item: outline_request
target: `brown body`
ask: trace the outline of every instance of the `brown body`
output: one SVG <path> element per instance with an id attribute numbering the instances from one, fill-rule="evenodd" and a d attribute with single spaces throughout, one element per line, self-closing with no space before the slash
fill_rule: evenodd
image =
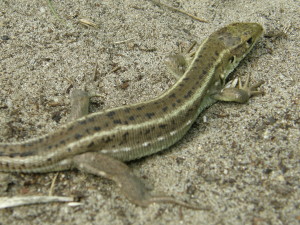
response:
<path id="1" fill-rule="evenodd" d="M 82 169 L 79 165 L 77 156 L 86 158 L 92 154 L 83 155 L 87 153 L 95 153 L 108 156 L 121 161 L 127 161 L 139 158 L 162 150 L 170 146 L 182 138 L 203 109 L 214 103 L 217 99 L 232 101 L 245 102 L 253 94 L 258 93 L 250 87 L 228 89 L 228 93 L 224 98 L 223 90 L 227 76 L 237 65 L 251 49 L 261 35 L 263 30 L 259 24 L 253 23 L 235 23 L 227 26 L 215 32 L 201 44 L 187 64 L 183 73 L 173 87 L 159 97 L 149 101 L 95 113 L 81 117 L 63 126 L 54 132 L 41 137 L 18 143 L 0 143 L 0 171 L 11 172 L 45 172 L 69 169 L 76 167 Z M 238 93 L 239 97 L 231 97 Z"/>

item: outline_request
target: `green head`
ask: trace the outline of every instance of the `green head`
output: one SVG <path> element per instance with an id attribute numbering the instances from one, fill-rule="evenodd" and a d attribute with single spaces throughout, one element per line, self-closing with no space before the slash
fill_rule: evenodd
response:
<path id="1" fill-rule="evenodd" d="M 221 63 L 223 68 L 224 72 L 220 74 L 220 78 L 225 82 L 225 80 L 228 75 L 239 63 L 248 53 L 251 50 L 263 33 L 263 28 L 260 24 L 254 23 L 233 23 L 217 31 L 210 36 L 219 47 L 224 50 L 219 54 L 223 54 Z"/>

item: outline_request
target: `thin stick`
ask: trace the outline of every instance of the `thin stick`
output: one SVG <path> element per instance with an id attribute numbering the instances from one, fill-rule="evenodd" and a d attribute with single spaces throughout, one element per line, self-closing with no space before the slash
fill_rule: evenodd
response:
<path id="1" fill-rule="evenodd" d="M 201 22 L 208 23 L 209 23 L 208 21 L 195 16 L 180 9 L 176 8 L 173 7 L 160 2 L 161 1 L 153 0 L 154 3 L 158 5 L 163 6 L 170 9 L 171 10 L 177 12 L 179 12 L 188 16 L 192 18 Z"/>
<path id="2" fill-rule="evenodd" d="M 34 204 L 46 203 L 53 202 L 73 202 L 74 200 L 75 199 L 71 197 L 55 196 L 26 196 L 18 197 L 20 196 L 17 196 L 13 197 L 1 197 L 0 200 L 0 209 L 7 208 L 15 207 L 18 206 Z"/>
<path id="3" fill-rule="evenodd" d="M 65 22 L 63 20 L 58 14 L 54 8 L 53 3 L 52 5 L 52 0 L 47 0 L 48 4 L 49 7 L 53 15 L 59 20 L 63 22 Z"/>
<path id="4" fill-rule="evenodd" d="M 54 186 L 56 182 L 56 180 L 58 176 L 59 173 L 56 173 L 52 181 L 51 186 L 49 192 L 49 194 L 47 195 L 52 196 L 53 194 Z"/>

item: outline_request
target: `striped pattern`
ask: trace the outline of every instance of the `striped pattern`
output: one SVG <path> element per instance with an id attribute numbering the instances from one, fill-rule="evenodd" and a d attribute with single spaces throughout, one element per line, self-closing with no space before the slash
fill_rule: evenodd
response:
<path id="1" fill-rule="evenodd" d="M 162 150 L 169 147 L 182 138 L 191 126 L 203 109 L 217 101 L 209 96 L 219 91 L 223 88 L 228 75 L 238 64 L 251 49 L 261 35 L 263 30 L 259 24 L 253 23 L 236 23 L 227 26 L 215 32 L 202 43 L 195 53 L 193 59 L 180 79 L 167 92 L 152 100 L 132 105 L 120 107 L 91 114 L 80 118 L 63 126 L 53 133 L 48 134 L 41 137 L 18 143 L 0 143 L 0 171 L 45 172 L 63 170 L 72 168 L 72 157 L 85 152 L 97 151 L 123 161 L 133 160 Z"/>

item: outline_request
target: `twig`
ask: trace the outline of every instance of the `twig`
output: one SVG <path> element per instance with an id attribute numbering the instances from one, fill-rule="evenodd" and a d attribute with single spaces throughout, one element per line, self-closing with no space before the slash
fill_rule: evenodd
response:
<path id="1" fill-rule="evenodd" d="M 154 4 L 155 4 L 168 8 L 173 11 L 178 12 L 179 12 L 188 16 L 192 18 L 201 22 L 208 23 L 208 21 L 195 16 L 180 9 L 176 8 L 173 7 L 160 2 L 161 1 L 153 0 Z"/>
<path id="2" fill-rule="evenodd" d="M 54 7 L 52 3 L 52 0 L 47 0 L 48 4 L 49 7 L 53 15 L 59 20 L 63 22 L 64 22 L 66 21 L 62 21 L 64 20 L 59 16 Z"/>
<path id="3" fill-rule="evenodd" d="M 59 174 L 60 173 L 56 173 L 52 181 L 51 186 L 49 192 L 49 196 L 52 196 L 53 195 L 53 191 L 55 183 Z"/>
<path id="4" fill-rule="evenodd" d="M 71 197 L 53 196 L 24 196 L 20 197 L 1 197 L 0 200 L 0 209 L 7 208 L 9 208 L 19 206 L 33 204 L 47 203 L 52 202 L 72 202 L 75 200 Z"/>

